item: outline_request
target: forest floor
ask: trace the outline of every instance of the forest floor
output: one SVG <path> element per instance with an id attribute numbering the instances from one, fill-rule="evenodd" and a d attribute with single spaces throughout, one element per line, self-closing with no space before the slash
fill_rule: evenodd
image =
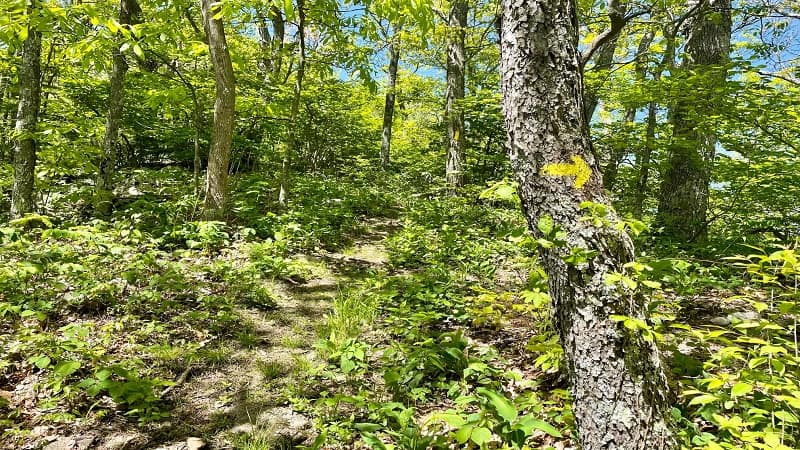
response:
<path id="1" fill-rule="evenodd" d="M 383 218 L 365 220 L 363 233 L 348 247 L 336 252 L 321 251 L 311 254 L 298 254 L 293 257 L 311 269 L 311 277 L 300 281 L 265 280 L 261 283 L 274 295 L 275 304 L 266 309 L 244 305 L 236 306 L 236 312 L 250 332 L 249 338 L 234 340 L 227 346 L 225 359 L 215 364 L 189 362 L 163 397 L 174 405 L 170 419 L 151 427 L 137 427 L 129 422 L 116 421 L 105 426 L 73 429 L 69 435 L 47 434 L 48 427 L 37 431 L 46 435 L 31 442 L 31 448 L 44 446 L 44 450 L 118 450 L 146 448 L 161 450 L 177 450 L 199 448 L 223 449 L 240 447 L 237 443 L 243 436 L 255 448 L 292 448 L 296 445 L 312 441 L 315 436 L 312 418 L 295 411 L 286 397 L 286 390 L 311 367 L 324 364 L 314 347 L 324 333 L 326 315 L 330 314 L 333 300 L 342 293 L 342 287 L 355 282 L 369 272 L 386 271 L 388 259 L 382 241 L 400 226 L 396 220 Z M 264 441 L 263 447 L 251 442 Z"/>
<path id="2" fill-rule="evenodd" d="M 575 448 L 576 435 L 562 349 L 552 322 L 546 275 L 538 263 L 537 246 L 549 244 L 531 237 L 515 200 L 496 187 L 450 196 L 405 174 L 363 174 L 297 179 L 294 202 L 285 210 L 271 203 L 275 189 L 256 174 L 237 177 L 229 222 L 197 221 L 197 201 L 180 170 L 134 171 L 125 179 L 138 180 L 136 191 L 123 187 L 114 216 L 97 221 L 80 214 L 92 192 L 61 197 L 45 215 L 0 225 L 0 394 L 0 450 L 131 450 L 234 449 L 238 450 L 329 449 Z M 671 413 L 680 427 L 679 439 L 688 448 L 716 450 L 715 442 L 740 442 L 725 430 L 727 417 L 752 413 L 749 426 L 768 449 L 792 449 L 800 416 L 797 351 L 797 253 L 785 249 L 716 264 L 677 257 L 646 255 L 622 277 L 647 300 L 652 318 L 646 323 L 621 316 L 622 325 L 660 341 L 678 399 Z"/>

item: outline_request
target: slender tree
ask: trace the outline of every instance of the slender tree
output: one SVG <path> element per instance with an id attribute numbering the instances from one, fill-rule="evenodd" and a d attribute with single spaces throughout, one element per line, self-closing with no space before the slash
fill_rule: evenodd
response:
<path id="1" fill-rule="evenodd" d="M 23 44 L 21 64 L 18 71 L 19 87 L 19 101 L 17 110 L 13 156 L 13 164 L 14 174 L 12 190 L 12 198 L 10 214 L 12 218 L 17 218 L 34 211 L 34 175 L 38 142 L 36 134 L 41 98 L 41 32 L 37 29 L 35 24 L 31 23 L 27 28 L 27 36 Z M 36 13 L 36 1 L 29 10 L 31 14 Z"/>
<path id="2" fill-rule="evenodd" d="M 295 80 L 294 91 L 290 114 L 290 121 L 291 127 L 289 131 L 288 140 L 283 159 L 282 166 L 278 201 L 280 205 L 285 206 L 287 201 L 291 159 L 296 151 L 297 147 L 297 133 L 299 110 L 300 104 L 302 97 L 302 91 L 305 72 L 306 55 L 305 38 L 305 4 L 304 0 L 297 0 L 298 28 L 298 35 L 297 35 L 299 54 L 298 59 L 298 66 Z"/>
<path id="3" fill-rule="evenodd" d="M 124 81 L 128 66 L 120 45 L 112 50 L 112 70 L 110 78 L 110 87 L 108 103 L 108 111 L 102 147 L 103 154 L 99 167 L 99 172 L 96 182 L 97 193 L 100 200 L 99 206 L 102 212 L 108 213 L 110 206 L 107 195 L 118 158 L 117 152 L 120 126 L 122 120 L 124 97 Z M 124 27 L 136 22 L 141 10 L 136 0 L 120 0 L 119 24 Z"/>
<path id="4" fill-rule="evenodd" d="M 465 127 L 464 114 L 459 103 L 465 98 L 465 66 L 466 62 L 465 45 L 465 37 L 468 13 L 468 5 L 466 0 L 452 0 L 448 18 L 448 28 L 446 74 L 446 94 L 445 117 L 447 124 L 447 143 L 446 176 L 448 187 L 459 187 L 464 183 L 465 145 Z"/>
<path id="5" fill-rule="evenodd" d="M 566 357 L 579 439 L 583 450 L 620 449 L 672 449 L 675 445 L 668 422 L 670 406 L 667 383 L 659 353 L 655 346 L 610 317 L 618 315 L 645 319 L 646 309 L 641 298 L 616 283 L 607 283 L 609 275 L 626 272 L 625 264 L 635 259 L 633 245 L 627 234 L 610 225 L 597 226 L 582 219 L 587 201 L 594 211 L 606 210 L 605 219 L 612 223 L 618 220 L 603 189 L 602 178 L 590 145 L 583 98 L 583 83 L 578 49 L 577 11 L 575 0 L 503 0 L 501 32 L 501 84 L 510 158 L 519 186 L 518 191 L 529 226 L 537 235 L 552 239 L 556 229 L 563 232 L 565 244 L 542 250 L 542 262 L 548 277 L 554 312 L 554 320 Z"/>
<path id="6" fill-rule="evenodd" d="M 618 176 L 620 164 L 627 153 L 626 148 L 621 146 L 615 146 L 612 150 L 603 172 L 604 185 L 608 191 L 613 191 Z M 647 74 L 647 52 L 654 37 L 653 31 L 646 31 L 642 37 L 638 46 L 635 58 L 636 59 L 635 68 L 636 81 L 640 83 L 644 81 Z M 626 110 L 624 116 L 624 122 L 627 127 L 632 126 L 635 120 L 636 114 L 638 109 L 636 105 L 631 105 Z M 587 119 L 591 117 L 590 112 L 587 107 Z"/>
<path id="7" fill-rule="evenodd" d="M 606 42 L 598 46 L 594 59 L 594 63 L 593 70 L 601 70 L 608 71 L 611 67 L 614 61 L 614 55 L 618 46 L 619 38 L 619 33 L 622 29 L 627 21 L 625 16 L 627 9 L 627 3 L 622 3 L 618 0 L 608 0 L 606 3 L 607 16 L 609 20 L 609 27 L 606 31 L 609 37 Z M 596 93 L 588 89 L 585 93 L 586 98 L 585 103 L 587 119 L 591 119 L 599 103 L 599 99 Z"/>
<path id="8" fill-rule="evenodd" d="M 211 137 L 211 143 L 209 153 L 205 192 L 204 215 L 209 219 L 218 219 L 223 216 L 227 195 L 227 180 L 231 151 L 235 109 L 235 81 L 232 63 L 221 19 L 214 17 L 215 13 L 212 9 L 213 0 L 201 0 L 201 6 L 215 79 L 216 90 L 214 108 L 214 120 Z"/>
<path id="9" fill-rule="evenodd" d="M 663 227 L 665 234 L 684 242 L 705 239 L 707 231 L 707 215 L 711 175 L 716 151 L 716 131 L 706 123 L 699 122 L 697 117 L 713 115 L 716 108 L 712 101 L 691 95 L 679 98 L 670 110 L 673 133 L 670 145 L 667 168 L 662 181 L 656 223 Z M 698 11 L 687 21 L 689 33 L 686 41 L 685 58 L 681 64 L 683 71 L 703 74 L 704 91 L 711 93 L 714 87 L 724 82 L 726 77 L 725 70 L 720 68 L 729 58 L 732 25 L 731 0 L 693 0 L 689 3 Z"/>
<path id="10" fill-rule="evenodd" d="M 388 49 L 389 57 L 389 62 L 387 78 L 387 83 L 383 118 L 382 139 L 380 154 L 381 168 L 384 169 L 388 168 L 390 161 L 390 153 L 393 121 L 396 93 L 397 74 L 400 55 L 396 42 L 391 42 Z"/>

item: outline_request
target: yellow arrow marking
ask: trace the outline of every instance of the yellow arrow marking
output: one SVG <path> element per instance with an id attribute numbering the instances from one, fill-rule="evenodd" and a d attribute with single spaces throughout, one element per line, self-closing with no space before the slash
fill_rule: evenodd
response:
<path id="1" fill-rule="evenodd" d="M 573 164 L 565 163 L 546 164 L 542 170 L 544 174 L 552 176 L 575 176 L 574 187 L 579 189 L 590 179 L 591 173 L 591 169 L 581 156 L 573 155 L 571 157 Z"/>

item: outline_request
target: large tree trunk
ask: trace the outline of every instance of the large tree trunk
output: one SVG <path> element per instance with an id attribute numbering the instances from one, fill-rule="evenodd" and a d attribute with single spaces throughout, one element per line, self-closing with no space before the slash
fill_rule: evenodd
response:
<path id="1" fill-rule="evenodd" d="M 399 60 L 399 51 L 393 42 L 389 47 L 389 61 L 387 87 L 387 91 L 385 97 L 385 103 L 383 119 L 383 125 L 382 140 L 380 152 L 380 163 L 382 169 L 387 169 L 390 163 L 390 153 L 394 110 L 396 95 L 396 85 Z"/>
<path id="2" fill-rule="evenodd" d="M 468 7 L 466 0 L 452 0 L 451 7 L 449 12 L 446 72 L 446 97 L 445 116 L 447 124 L 447 137 L 448 143 L 446 165 L 446 177 L 447 183 L 450 188 L 462 186 L 464 181 L 465 147 L 465 131 L 464 114 L 460 103 L 465 97 L 465 66 L 466 62 L 465 45 L 465 36 L 467 23 Z"/>
<path id="3" fill-rule="evenodd" d="M 706 123 L 698 125 L 698 115 L 714 115 L 713 99 L 692 97 L 678 98 L 671 110 L 673 134 L 669 149 L 668 166 L 661 185 L 660 199 L 656 224 L 663 227 L 665 234 L 684 242 L 705 239 L 707 232 L 707 215 L 711 174 L 715 157 L 716 131 Z M 731 13 L 731 0 L 701 0 L 698 12 L 689 20 L 689 34 L 686 44 L 686 57 L 682 65 L 683 70 L 701 73 L 712 70 L 717 72 L 704 80 L 702 89 L 710 95 L 714 88 L 725 81 L 725 71 L 717 68 L 727 62 L 729 57 L 732 24 Z"/>
<path id="4" fill-rule="evenodd" d="M 29 26 L 27 38 L 23 44 L 22 59 L 18 74 L 19 82 L 19 101 L 15 129 L 15 139 L 13 153 L 13 164 L 14 174 L 10 215 L 13 218 L 18 218 L 34 211 L 34 176 L 36 160 L 37 140 L 36 133 L 41 97 L 41 33 L 33 26 Z"/>
<path id="5" fill-rule="evenodd" d="M 109 213 L 111 204 L 107 192 L 111 186 L 111 181 L 118 159 L 118 150 L 119 131 L 122 119 L 124 95 L 124 80 L 128 67 L 124 56 L 119 47 L 115 47 L 112 52 L 112 71 L 110 79 L 110 92 L 108 102 L 109 107 L 102 146 L 103 155 L 99 167 L 99 173 L 96 181 L 96 185 L 99 202 L 99 209 L 104 213 Z M 124 27 L 134 22 L 141 10 L 136 0 L 120 0 L 119 23 Z"/>
<path id="6" fill-rule="evenodd" d="M 201 6 L 204 19 L 204 27 L 208 39 L 211 59 L 214 71 L 216 91 L 214 109 L 214 117 L 208 161 L 208 165 L 205 191 L 204 214 L 207 219 L 219 219 L 223 216 L 227 198 L 227 180 L 231 151 L 235 109 L 235 84 L 234 73 L 222 22 L 214 17 L 213 0 L 201 0 Z"/>
<path id="7" fill-rule="evenodd" d="M 290 126 L 287 145 L 285 151 L 282 166 L 278 201 L 280 205 L 286 206 L 287 202 L 291 160 L 297 148 L 297 131 L 298 125 L 297 121 L 302 94 L 302 89 L 305 70 L 305 19 L 304 0 L 297 0 L 298 28 L 298 36 L 299 52 L 298 67 L 295 80 L 294 93 L 290 115 Z"/>
<path id="8" fill-rule="evenodd" d="M 675 443 L 668 425 L 670 403 L 666 379 L 658 350 L 654 345 L 610 317 L 616 315 L 645 319 L 646 311 L 642 299 L 617 283 L 607 284 L 606 276 L 627 271 L 624 265 L 635 258 L 631 239 L 612 225 L 593 226 L 591 222 L 580 219 L 589 213 L 581 208 L 582 202 L 609 205 L 590 144 L 583 100 L 583 83 L 577 46 L 577 12 L 574 0 L 502 0 L 501 75 L 509 154 L 519 187 L 519 193 L 530 230 L 540 236 L 552 239 L 547 224 L 549 220 L 566 233 L 566 245 L 542 250 L 542 262 L 547 273 L 554 311 L 554 318 L 567 362 L 579 439 L 583 450 L 629 449 L 654 450 L 674 448 Z M 564 258 L 572 251 L 587 252 L 586 261 L 567 263 Z M 609 207 L 606 218 L 613 223 L 619 219 Z"/>

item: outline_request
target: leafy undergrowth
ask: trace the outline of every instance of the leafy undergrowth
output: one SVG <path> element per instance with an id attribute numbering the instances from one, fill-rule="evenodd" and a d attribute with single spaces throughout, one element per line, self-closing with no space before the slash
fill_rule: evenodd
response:
<path id="1" fill-rule="evenodd" d="M 565 448 L 577 442 L 562 351 L 552 324 L 546 276 L 537 264 L 536 247 L 551 243 L 529 239 L 517 205 L 502 186 L 452 197 L 428 193 L 392 174 L 298 180 L 290 208 L 281 211 L 274 203 L 275 187 L 253 175 L 238 177 L 229 223 L 197 221 L 194 201 L 183 183 L 165 183 L 180 174 L 137 171 L 128 178 L 138 181 L 118 194 L 115 214 L 106 220 L 85 219 L 75 196 L 54 196 L 46 216 L 32 216 L 0 227 L 0 346 L 0 412 L 3 444 L 16 449 L 35 442 L 37 427 L 47 426 L 67 434 L 110 423 L 146 432 L 175 428 L 182 395 L 202 371 L 189 369 L 253 360 L 271 406 L 313 422 L 300 436 L 285 437 L 278 428 L 258 425 L 227 434 L 226 445 L 244 449 L 295 448 Z M 653 314 L 649 322 L 618 316 L 619 324 L 661 343 L 677 395 L 673 414 L 683 447 L 697 449 L 791 449 L 800 447 L 800 372 L 797 339 L 799 257 L 794 247 L 772 247 L 714 262 L 645 257 L 608 281 L 640 290 Z M 287 301 L 298 311 L 308 308 L 309 296 L 322 292 L 325 309 L 309 311 L 309 321 L 288 313 Z M 241 417 L 259 414 L 252 402 L 239 405 L 235 388 L 223 403 L 242 410 Z M 226 428 L 188 425 L 190 431 L 209 441 Z M 282 336 L 250 319 L 263 312 L 282 328 Z M 278 341 L 291 363 L 289 368 L 281 354 L 265 349 L 261 340 Z M 301 339 L 310 333 L 318 340 L 313 353 Z M 207 383 L 232 383 L 222 371 Z"/>

